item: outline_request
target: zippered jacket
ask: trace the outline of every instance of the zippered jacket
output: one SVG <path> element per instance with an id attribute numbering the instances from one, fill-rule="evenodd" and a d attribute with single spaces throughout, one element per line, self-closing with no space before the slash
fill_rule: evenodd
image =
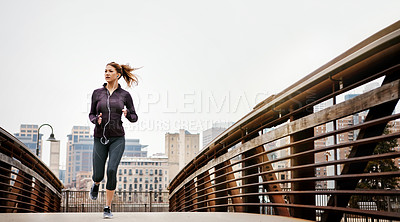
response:
<path id="1" fill-rule="evenodd" d="M 122 124 L 123 123 L 121 118 L 123 114 L 122 110 L 123 110 L 126 105 L 127 113 L 126 118 L 131 122 L 136 122 L 138 119 L 134 106 L 132 98 L 129 92 L 121 88 L 120 84 L 118 84 L 118 87 L 111 95 L 106 87 L 107 83 L 104 83 L 102 88 L 97 89 L 93 91 L 91 102 L 91 107 L 90 111 L 89 116 L 90 121 L 95 125 L 94 133 L 94 137 L 100 138 L 103 137 L 103 132 L 107 138 L 114 137 L 124 136 L 125 134 Z M 100 125 L 98 123 L 99 113 L 102 113 L 102 121 Z"/>

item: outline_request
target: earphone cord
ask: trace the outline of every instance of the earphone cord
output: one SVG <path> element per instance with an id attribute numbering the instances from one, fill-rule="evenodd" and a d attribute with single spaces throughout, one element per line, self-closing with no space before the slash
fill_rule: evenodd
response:
<path id="1" fill-rule="evenodd" d="M 100 140 L 100 142 L 104 145 L 108 144 L 109 142 L 109 141 L 105 135 L 106 126 L 109 124 L 111 118 L 111 114 L 109 100 L 111 95 L 110 94 L 108 90 L 109 89 L 106 89 L 107 93 L 107 107 L 109 115 L 109 116 L 108 120 L 103 129 L 103 136 Z M 118 83 L 117 80 L 114 84 L 113 88 L 114 92 L 116 90 L 115 83 L 119 84 Z M 103 143 L 103 139 L 104 137 L 104 141 Z"/>
<path id="2" fill-rule="evenodd" d="M 100 140 L 100 142 L 104 145 L 108 144 L 109 141 L 105 135 L 106 126 L 109 124 L 111 116 L 110 107 L 109 100 L 110 96 L 108 90 L 107 91 L 107 106 L 109 114 L 109 116 L 108 120 L 103 129 L 103 136 Z M 103 143 L 103 139 L 104 137 L 104 141 Z"/>

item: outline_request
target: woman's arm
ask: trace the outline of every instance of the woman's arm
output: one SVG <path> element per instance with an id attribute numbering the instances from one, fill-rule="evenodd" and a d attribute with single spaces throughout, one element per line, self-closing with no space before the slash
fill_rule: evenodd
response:
<path id="1" fill-rule="evenodd" d="M 95 91 L 92 93 L 91 104 L 91 108 L 89 113 L 89 117 L 90 121 L 94 124 L 98 124 L 98 118 L 96 108 L 97 102 L 96 98 Z"/>
<path id="2" fill-rule="evenodd" d="M 131 122 L 136 122 L 138 119 L 138 117 L 135 111 L 135 110 L 132 98 L 130 94 L 128 93 L 127 93 L 125 101 L 125 104 L 127 109 L 125 117 Z"/>

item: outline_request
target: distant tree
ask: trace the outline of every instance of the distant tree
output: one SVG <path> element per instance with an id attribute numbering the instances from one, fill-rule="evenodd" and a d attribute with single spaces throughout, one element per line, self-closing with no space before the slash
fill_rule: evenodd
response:
<path id="1" fill-rule="evenodd" d="M 368 178 L 360 180 L 357 186 L 358 189 L 395 189 L 399 188 L 399 178 L 392 177 L 388 178 Z M 395 164 L 394 159 L 382 159 L 376 160 L 369 161 L 364 171 L 365 173 L 382 172 L 398 171 L 399 169 Z M 395 152 L 394 148 L 398 146 L 397 139 L 387 140 L 388 141 L 379 142 L 374 151 L 373 154 L 382 154 L 386 153 Z M 376 203 L 379 210 L 388 210 L 387 201 L 382 198 L 384 197 L 377 197 L 373 196 L 372 198 L 367 201 L 372 201 Z M 350 203 L 351 207 L 359 208 L 357 202 L 364 202 L 368 200 L 359 196 L 352 196 Z M 384 129 L 384 134 L 389 134 L 389 130 L 390 124 Z"/>

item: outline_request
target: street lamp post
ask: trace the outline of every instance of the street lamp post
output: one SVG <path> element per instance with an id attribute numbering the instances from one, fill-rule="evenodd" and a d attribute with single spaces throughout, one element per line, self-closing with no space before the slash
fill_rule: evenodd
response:
<path id="1" fill-rule="evenodd" d="M 49 138 L 48 137 L 47 141 L 57 141 L 54 136 L 53 131 L 53 129 L 51 125 L 47 124 L 43 124 L 38 128 L 37 135 L 37 141 L 36 154 L 39 158 L 39 132 L 41 127 L 46 125 L 50 127 L 52 131 Z"/>

